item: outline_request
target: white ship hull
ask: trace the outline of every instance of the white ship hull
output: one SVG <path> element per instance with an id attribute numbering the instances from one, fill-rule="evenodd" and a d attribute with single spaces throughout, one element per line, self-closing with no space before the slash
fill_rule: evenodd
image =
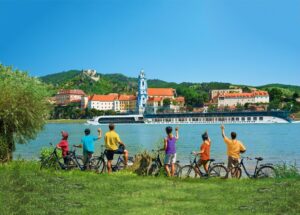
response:
<path id="1" fill-rule="evenodd" d="M 264 116 L 262 117 L 223 117 L 209 118 L 205 117 L 201 118 L 188 118 L 190 117 L 184 118 L 175 118 L 171 119 L 161 118 L 149 119 L 145 119 L 145 123 L 148 124 L 270 124 L 279 123 L 283 124 L 288 123 L 290 122 L 286 120 L 281 118 L 268 116 Z"/>

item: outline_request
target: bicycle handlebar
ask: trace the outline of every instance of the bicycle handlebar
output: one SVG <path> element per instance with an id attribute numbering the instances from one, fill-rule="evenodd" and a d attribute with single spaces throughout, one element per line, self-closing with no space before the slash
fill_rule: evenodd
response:
<path id="1" fill-rule="evenodd" d="M 241 157 L 241 159 L 252 160 L 254 160 L 252 158 L 248 157 Z"/>

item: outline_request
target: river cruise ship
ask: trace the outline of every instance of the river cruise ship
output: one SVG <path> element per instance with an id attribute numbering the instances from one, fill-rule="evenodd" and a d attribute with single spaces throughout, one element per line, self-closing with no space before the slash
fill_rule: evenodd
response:
<path id="1" fill-rule="evenodd" d="M 257 123 L 288 123 L 292 122 L 289 116 L 289 112 L 285 111 L 265 111 L 261 112 L 251 111 L 245 111 L 241 112 L 220 112 L 198 113 L 183 113 L 155 114 L 133 115 L 124 115 L 104 116 L 100 116 L 96 117 L 91 120 L 88 120 L 88 123 L 94 125 L 114 123 L 117 124 L 146 123 L 147 124 L 218 124 L 222 123 L 227 124 Z"/>

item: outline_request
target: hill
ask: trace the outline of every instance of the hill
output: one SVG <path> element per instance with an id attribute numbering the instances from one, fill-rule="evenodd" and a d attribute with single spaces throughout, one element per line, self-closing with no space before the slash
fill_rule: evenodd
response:
<path id="1" fill-rule="evenodd" d="M 133 77 L 128 77 L 120 73 L 112 74 L 103 74 L 99 73 L 96 75 L 100 75 L 100 81 L 94 81 L 83 74 L 82 70 L 70 70 L 41 77 L 39 78 L 46 83 L 51 84 L 56 91 L 59 89 L 73 89 L 75 88 L 84 90 L 88 94 L 99 94 L 118 93 L 135 94 L 138 86 L 138 79 Z M 209 101 L 209 91 L 216 89 L 226 89 L 234 86 L 241 87 L 246 90 L 254 86 L 234 85 L 230 83 L 211 82 L 207 83 L 199 83 L 185 82 L 181 83 L 169 82 L 157 79 L 148 79 L 148 87 L 161 88 L 159 87 L 168 88 L 172 88 L 176 89 L 178 96 L 184 96 L 188 107 L 201 107 L 204 103 Z M 279 101 L 271 108 L 280 108 L 280 102 L 287 102 L 300 94 L 300 86 L 277 84 L 267 84 L 269 85 L 258 86 L 256 88 L 268 91 L 273 101 L 276 97 Z"/>

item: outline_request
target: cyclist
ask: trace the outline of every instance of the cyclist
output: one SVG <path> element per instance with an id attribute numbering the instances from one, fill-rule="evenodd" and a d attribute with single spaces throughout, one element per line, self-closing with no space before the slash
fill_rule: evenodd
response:
<path id="1" fill-rule="evenodd" d="M 125 148 L 125 144 L 121 141 L 119 136 L 115 131 L 115 125 L 111 123 L 110 125 L 109 123 L 109 130 L 105 135 L 105 144 L 106 150 L 107 164 L 108 174 L 110 174 L 112 170 L 112 161 L 115 153 L 116 154 L 123 154 L 124 156 L 124 163 L 125 167 L 127 166 L 128 158 L 128 152 Z"/>
<path id="2" fill-rule="evenodd" d="M 227 138 L 225 134 L 225 129 L 224 125 L 221 125 L 222 135 L 223 138 L 225 143 L 227 146 L 228 164 L 228 169 L 230 169 L 233 167 L 237 166 L 239 161 L 240 155 L 240 153 L 244 153 L 246 150 L 245 146 L 238 140 L 236 139 L 237 135 L 235 132 L 231 132 L 231 139 Z"/>
<path id="3" fill-rule="evenodd" d="M 62 150 L 62 156 L 64 160 L 64 164 L 67 164 L 68 162 L 68 153 L 69 149 L 68 138 L 68 133 L 65 131 L 61 131 L 62 138 L 60 142 L 56 145 L 56 147 Z"/>
<path id="4" fill-rule="evenodd" d="M 198 152 L 192 152 L 196 155 L 200 155 L 199 163 L 198 164 L 200 168 L 203 165 L 205 172 L 208 173 L 208 162 L 210 158 L 210 153 L 211 141 L 209 137 L 207 132 L 206 131 L 203 135 L 202 133 L 202 139 L 203 141 L 200 147 L 200 151 Z"/>
<path id="5" fill-rule="evenodd" d="M 92 157 L 95 150 L 94 147 L 94 141 L 101 139 L 102 135 L 102 131 L 99 127 L 97 130 L 98 132 L 98 136 L 94 136 L 90 135 L 90 131 L 91 132 L 89 128 L 86 128 L 84 131 L 85 135 L 81 140 L 82 145 L 74 145 L 77 147 L 83 147 L 84 164 L 84 168 L 87 169 L 87 168 L 89 169 L 91 168 L 86 165 L 88 165 L 90 160 Z"/>
<path id="6" fill-rule="evenodd" d="M 166 129 L 167 136 L 164 140 L 164 148 L 160 149 L 165 151 L 165 161 L 164 159 L 165 170 L 168 176 L 174 176 L 175 172 L 176 154 L 176 146 L 175 144 L 179 137 L 178 127 L 175 128 L 176 133 L 175 137 L 173 136 L 172 131 L 172 127 L 168 126 Z M 170 173 L 169 165 L 171 165 L 171 171 Z"/>

